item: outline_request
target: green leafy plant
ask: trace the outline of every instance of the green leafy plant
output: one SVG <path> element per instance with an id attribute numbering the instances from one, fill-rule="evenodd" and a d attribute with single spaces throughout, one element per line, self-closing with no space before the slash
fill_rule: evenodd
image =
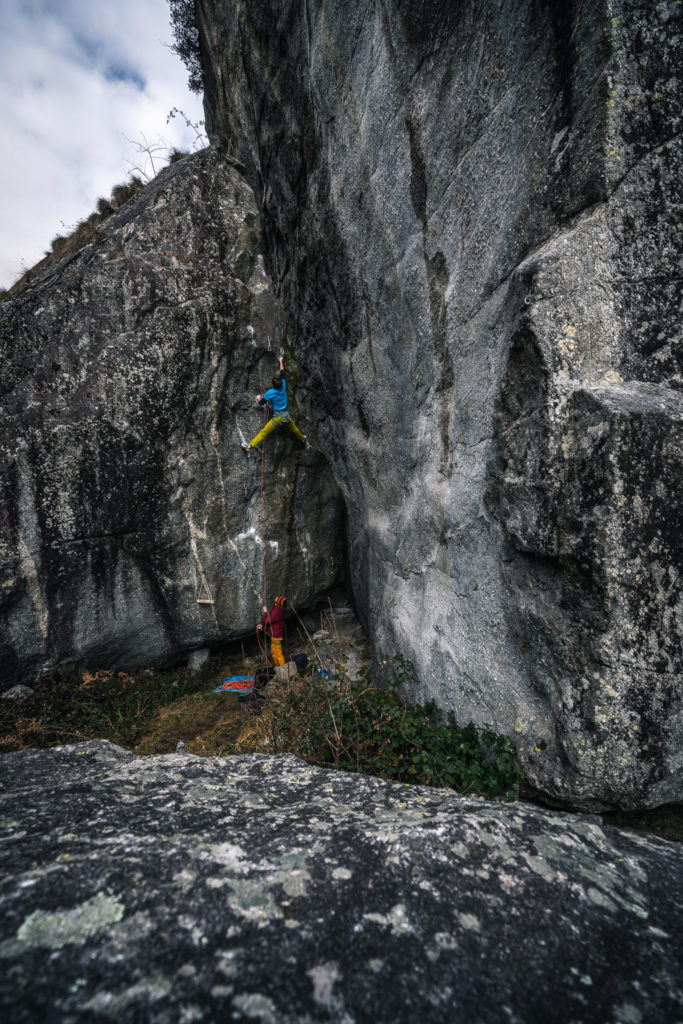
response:
<path id="1" fill-rule="evenodd" d="M 398 658 L 385 667 L 378 685 L 370 685 L 366 676 L 358 682 L 351 682 L 343 675 L 330 682 L 313 669 L 303 685 L 287 693 L 271 711 L 268 723 L 270 750 L 295 752 L 314 764 L 370 774 L 402 782 L 451 787 L 462 793 L 477 791 L 492 797 L 516 798 L 523 778 L 512 741 L 490 729 L 480 731 L 471 723 L 460 727 L 451 712 L 445 719 L 433 700 L 423 705 L 409 703 L 402 698 L 398 688 L 413 675 L 409 663 Z"/>
<path id="2" fill-rule="evenodd" d="M 230 666 L 223 657 L 191 675 L 186 670 L 121 672 L 107 670 L 72 672 L 34 684 L 34 692 L 28 699 L 0 701 L 0 752 L 101 738 L 144 753 L 173 751 L 179 738 L 192 744 L 194 752 L 209 755 L 236 752 L 294 753 L 313 764 L 369 774 L 396 781 L 453 788 L 462 793 L 479 792 L 491 797 L 516 798 L 524 778 L 511 739 L 490 729 L 479 730 L 471 723 L 460 727 L 451 713 L 445 717 L 432 700 L 424 704 L 407 702 L 401 694 L 415 682 L 412 666 L 400 656 L 384 664 L 374 678 L 365 667 L 357 680 L 350 680 L 346 671 L 344 647 L 331 615 L 323 624 L 329 627 L 324 655 L 319 655 L 309 635 L 314 661 L 304 676 L 290 682 L 271 681 L 256 707 L 240 705 L 236 697 L 212 693 L 219 677 L 233 670 L 245 671 L 245 653 L 235 651 Z"/>

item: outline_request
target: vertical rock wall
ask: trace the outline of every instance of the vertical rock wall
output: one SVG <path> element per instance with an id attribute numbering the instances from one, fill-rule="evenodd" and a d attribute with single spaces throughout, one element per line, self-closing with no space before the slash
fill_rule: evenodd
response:
<path id="1" fill-rule="evenodd" d="M 242 158 L 262 212 L 268 261 L 284 299 L 290 337 L 312 400 L 307 411 L 346 500 L 351 584 L 379 656 L 401 650 L 416 666 L 419 692 L 469 718 L 516 733 L 530 778 L 548 792 L 588 806 L 651 804 L 681 798 L 681 563 L 679 535 L 683 404 L 679 330 L 680 262 L 675 230 L 680 218 L 680 4 L 623 0 L 540 4 L 389 0 L 198 0 L 209 131 Z"/>
<path id="2" fill-rule="evenodd" d="M 270 439 L 262 485 L 259 461 L 241 453 L 239 439 L 252 436 L 264 421 L 252 398 L 267 387 L 276 367 L 275 354 L 266 352 L 268 336 L 279 339 L 280 313 L 263 263 L 259 217 L 251 190 L 222 154 L 210 149 L 171 166 L 103 226 L 103 240 L 70 257 L 0 307 L 0 672 L 4 688 L 68 663 L 109 668 L 161 663 L 196 647 L 216 645 L 250 631 L 261 616 L 264 556 L 261 534 L 261 489 L 268 596 L 285 589 L 296 606 L 337 581 L 342 564 L 340 541 L 341 505 L 324 459 L 286 435 Z M 296 406 L 296 370 L 288 355 L 289 383 Z"/>

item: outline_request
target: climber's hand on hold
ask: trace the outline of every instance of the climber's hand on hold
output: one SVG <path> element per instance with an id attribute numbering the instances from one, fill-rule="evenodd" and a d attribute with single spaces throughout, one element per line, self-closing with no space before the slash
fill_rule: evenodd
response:
<path id="1" fill-rule="evenodd" d="M 262 607 L 262 611 L 265 613 L 267 613 L 267 606 L 264 604 Z"/>
<path id="2" fill-rule="evenodd" d="M 256 627 L 257 631 L 263 629 L 263 627 L 261 623 L 258 623 Z"/>

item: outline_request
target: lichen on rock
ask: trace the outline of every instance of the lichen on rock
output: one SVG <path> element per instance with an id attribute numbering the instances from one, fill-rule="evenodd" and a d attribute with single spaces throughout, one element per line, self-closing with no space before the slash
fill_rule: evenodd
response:
<path id="1" fill-rule="evenodd" d="M 440 1021 L 448 1019 L 542 1021 L 575 1021 L 676 1020 L 682 1006 L 680 925 L 683 860 L 679 844 L 605 828 L 599 818 L 548 811 L 522 803 L 505 804 L 348 773 L 313 768 L 292 756 L 195 757 L 185 754 L 141 758 L 100 740 L 74 746 L 4 754 L 0 804 L 6 841 L 0 848 L 0 1006 L 19 1024 L 54 1015 L 61 1018 L 173 1021 L 192 1011 L 193 1019 Z"/>
<path id="2" fill-rule="evenodd" d="M 0 655 L 5 683 L 24 682 L 66 664 L 108 669 L 162 663 L 250 632 L 259 619 L 264 593 L 264 544 L 269 593 L 286 590 L 294 603 L 303 605 L 338 580 L 342 565 L 339 500 L 323 456 L 288 437 L 270 439 L 263 481 L 263 522 L 261 518 L 260 465 L 240 451 L 240 439 L 255 434 L 264 421 L 253 395 L 264 390 L 278 363 L 268 341 L 282 338 L 281 313 L 263 260 L 259 218 L 252 192 L 225 154 L 210 148 L 169 167 L 105 223 L 104 239 L 63 260 L 0 306 L 0 520 L 3 540 L 0 546 Z"/>
<path id="3" fill-rule="evenodd" d="M 287 0 L 197 0 L 208 129 L 214 139 L 229 138 L 255 190 L 285 314 L 297 322 L 302 370 L 320 400 L 309 411 L 347 506 L 350 585 L 378 659 L 400 650 L 415 666 L 420 696 L 432 696 L 459 718 L 517 733 L 526 770 L 542 791 L 588 808 L 653 805 L 681 799 L 683 619 L 681 613 L 680 497 L 681 463 L 680 215 L 681 201 L 680 74 L 681 4 L 620 0 L 616 3 L 481 5 L 475 3 L 329 0 L 306 6 Z"/>

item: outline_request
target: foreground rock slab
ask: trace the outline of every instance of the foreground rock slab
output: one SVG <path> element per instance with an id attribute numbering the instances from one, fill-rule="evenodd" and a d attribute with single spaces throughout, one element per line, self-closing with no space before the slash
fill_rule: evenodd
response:
<path id="1" fill-rule="evenodd" d="M 0 1007 L 13 1023 L 39 1020 L 102 1021 L 501 1021 L 644 1022 L 678 1020 L 683 1010 L 681 912 L 683 853 L 679 845 L 603 827 L 597 818 L 548 812 L 523 804 L 505 805 L 308 766 L 292 756 L 204 759 L 184 754 L 139 758 L 102 740 L 76 746 L 8 754 L 0 762 L 2 818 L 0 925 Z"/>

